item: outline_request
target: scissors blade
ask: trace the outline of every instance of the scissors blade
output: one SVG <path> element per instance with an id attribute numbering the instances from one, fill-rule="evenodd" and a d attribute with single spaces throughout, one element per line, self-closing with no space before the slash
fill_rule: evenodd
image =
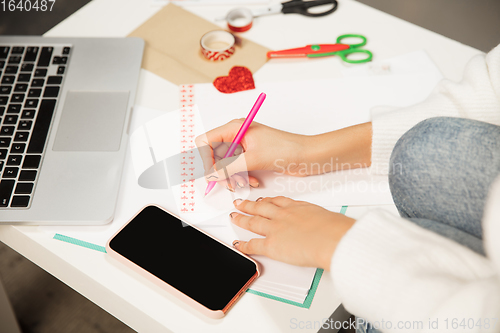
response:
<path id="1" fill-rule="evenodd" d="M 276 58 L 283 57 L 281 58 L 292 57 L 307 57 L 307 52 L 311 49 L 307 46 L 304 47 L 289 49 L 277 51 L 270 51 L 267 53 L 267 57 L 270 58 Z"/>
<path id="2" fill-rule="evenodd" d="M 349 49 L 349 45 L 345 44 L 314 44 L 312 45 L 308 45 L 304 47 L 284 50 L 278 51 L 271 51 L 267 53 L 268 58 L 274 58 L 297 57 L 319 57 L 323 55 L 331 55 L 331 53 Z"/>
<path id="3" fill-rule="evenodd" d="M 251 11 L 254 17 L 264 16 L 267 15 L 278 14 L 282 12 L 283 6 L 282 4 L 273 4 L 275 5 L 271 5 L 265 8 L 253 9 Z"/>

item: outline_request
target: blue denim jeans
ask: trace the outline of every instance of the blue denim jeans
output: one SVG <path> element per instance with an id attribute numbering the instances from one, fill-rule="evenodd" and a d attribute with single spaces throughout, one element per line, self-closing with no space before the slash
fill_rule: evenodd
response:
<path id="1" fill-rule="evenodd" d="M 483 235 L 481 222 L 488 190 L 494 180 L 500 173 L 500 126 L 473 120 L 458 118 L 438 117 L 424 120 L 405 133 L 396 144 L 391 155 L 389 173 L 389 183 L 394 202 L 401 216 L 418 225 L 457 242 L 484 256 L 484 250 L 482 240 Z M 374 333 L 379 331 L 369 327 L 357 329 L 357 331 Z"/>

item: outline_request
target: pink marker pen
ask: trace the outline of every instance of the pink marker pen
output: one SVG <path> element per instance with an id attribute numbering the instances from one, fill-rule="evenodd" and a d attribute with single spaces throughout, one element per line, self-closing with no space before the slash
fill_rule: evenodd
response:
<path id="1" fill-rule="evenodd" d="M 229 148 L 224 157 L 224 158 L 231 157 L 234 153 L 237 147 L 243 138 L 264 101 L 266 97 L 266 93 L 261 93 L 257 99 L 255 103 L 238 132 L 232 143 Z M 217 182 L 215 181 L 210 181 L 207 187 L 205 192 L 205 196 L 211 191 Z"/>

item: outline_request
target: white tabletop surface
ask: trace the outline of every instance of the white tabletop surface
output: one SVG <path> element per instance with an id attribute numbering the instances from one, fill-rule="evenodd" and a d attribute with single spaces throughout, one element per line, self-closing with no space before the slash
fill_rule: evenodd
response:
<path id="1" fill-rule="evenodd" d="M 340 302 L 333 289 L 333 285 L 328 273 L 324 274 L 310 309 L 304 309 L 250 294 L 245 294 L 223 320 L 213 320 L 204 317 L 145 280 L 124 270 L 105 254 L 52 239 L 50 235 L 35 227 L 21 226 L 0 226 L 0 240 L 38 265 L 137 331 L 144 332 L 274 332 L 298 331 L 316 332 L 318 328 L 295 330 L 293 323 L 302 324 L 319 322 L 330 316 Z M 360 33 L 368 37 L 367 49 L 373 52 L 376 60 L 383 59 L 422 49 L 426 51 L 441 71 L 444 77 L 453 80 L 460 80 L 465 66 L 470 58 L 482 52 L 351 0 L 340 0 L 339 8 L 334 14 L 313 19 L 297 15 L 276 15 L 256 19 L 251 30 L 242 35 L 272 49 L 282 49 L 301 46 L 308 44 L 333 42 L 339 34 Z M 126 36 L 160 9 L 147 0 L 94 0 L 45 34 L 52 37 L 72 36 L 77 37 L 111 37 Z M 296 60 L 270 61 L 254 74 L 255 81 L 273 81 L 341 77 L 340 71 L 345 65 L 335 56 L 312 61 Z M 153 74 L 142 70 L 136 104 L 163 110 L 170 111 L 178 108 L 178 88 Z M 232 8 L 228 6 L 193 6 L 186 9 L 212 22 Z"/>

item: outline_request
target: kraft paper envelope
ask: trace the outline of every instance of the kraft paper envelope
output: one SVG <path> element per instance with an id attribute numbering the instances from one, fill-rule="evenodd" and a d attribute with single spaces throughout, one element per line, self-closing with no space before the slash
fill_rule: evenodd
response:
<path id="1" fill-rule="evenodd" d="M 241 44 L 236 46 L 235 53 L 229 58 L 222 61 L 211 61 L 202 56 L 200 44 L 201 37 L 206 33 L 213 30 L 222 30 L 218 26 L 173 4 L 169 4 L 162 9 L 142 25 L 132 32 L 129 36 L 144 38 L 146 44 L 142 67 L 162 77 L 175 84 L 206 83 L 212 82 L 216 77 L 228 75 L 230 69 L 234 66 L 246 66 L 253 74 L 266 63 L 268 49 L 251 41 L 241 38 Z"/>

